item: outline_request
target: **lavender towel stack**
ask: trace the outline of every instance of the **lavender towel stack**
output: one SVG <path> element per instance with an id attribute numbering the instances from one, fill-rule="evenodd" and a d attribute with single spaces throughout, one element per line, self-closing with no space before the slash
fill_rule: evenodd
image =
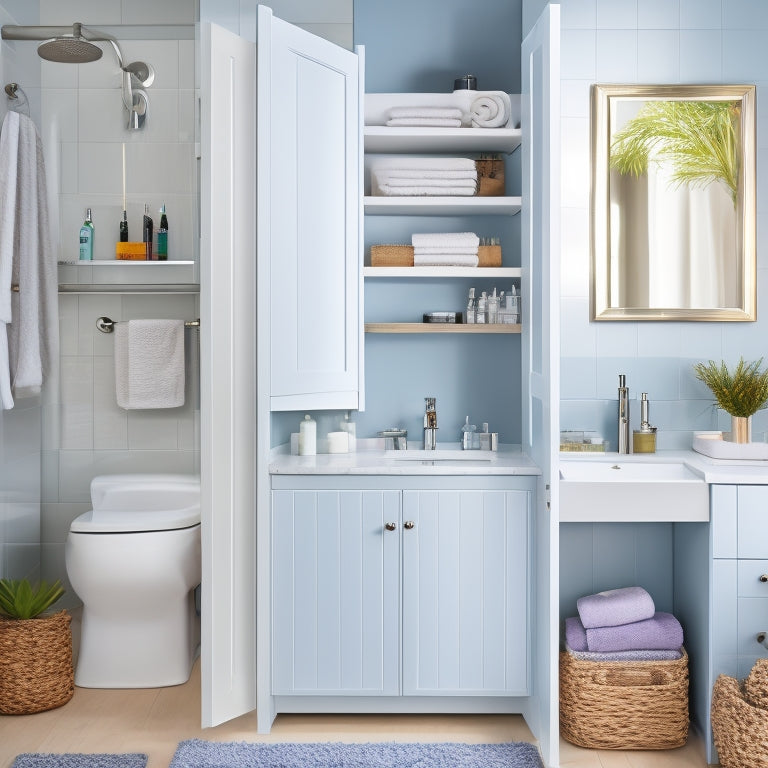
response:
<path id="1" fill-rule="evenodd" d="M 585 628 L 607 627 L 624 625 L 652 618 L 655 613 L 655 607 L 653 599 L 646 590 L 638 586 L 623 588 L 605 591 L 595 594 L 582 597 L 577 600 L 577 608 L 581 622 Z"/>
<path id="2" fill-rule="evenodd" d="M 683 644 L 683 631 L 679 621 L 670 613 L 656 612 L 652 618 L 616 626 L 585 628 L 579 617 L 571 617 L 566 619 L 565 633 L 568 646 L 575 651 L 608 652 L 635 650 L 678 650 Z"/>

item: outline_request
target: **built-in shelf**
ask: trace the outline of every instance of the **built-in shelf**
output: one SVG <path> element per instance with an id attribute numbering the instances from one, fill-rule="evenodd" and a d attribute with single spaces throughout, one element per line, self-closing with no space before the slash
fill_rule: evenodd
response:
<path id="1" fill-rule="evenodd" d="M 465 324 L 443 323 L 365 323 L 365 333 L 402 334 L 428 334 L 433 333 L 474 334 L 521 334 L 521 324 Z"/>
<path id="2" fill-rule="evenodd" d="M 180 267 L 194 265 L 194 260 L 181 260 L 149 261 L 147 260 L 96 259 L 92 260 L 64 260 L 58 261 L 58 266 L 77 267 L 134 267 L 138 268 L 155 267 Z"/>
<path id="3" fill-rule="evenodd" d="M 384 267 L 378 267 L 364 266 L 362 275 L 366 278 L 438 278 L 449 277 L 479 279 L 492 278 L 508 278 L 512 279 L 521 277 L 521 269 L 517 267 L 458 267 L 444 266 Z"/>
<path id="4" fill-rule="evenodd" d="M 522 202 L 520 197 L 507 196 L 491 197 L 461 197 L 439 196 L 405 197 L 364 196 L 364 213 L 371 215 L 451 216 L 493 215 L 512 216 L 520 213 Z"/>
<path id="5" fill-rule="evenodd" d="M 418 152 L 427 153 L 450 152 L 490 152 L 511 153 L 521 144 L 521 130 L 517 128 L 444 128 L 410 127 L 390 127 L 377 125 L 364 127 L 364 141 L 365 151 L 369 153 L 409 153 Z"/>
<path id="6" fill-rule="evenodd" d="M 106 259 L 76 261 L 58 261 L 58 272 L 59 292 L 64 293 L 135 293 L 180 292 L 193 293 L 199 291 L 199 278 L 197 272 L 197 263 L 193 260 L 171 260 L 161 261 Z"/>

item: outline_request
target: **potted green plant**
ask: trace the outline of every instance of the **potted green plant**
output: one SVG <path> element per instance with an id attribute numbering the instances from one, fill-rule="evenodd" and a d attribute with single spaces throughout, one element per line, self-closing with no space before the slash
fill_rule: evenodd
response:
<path id="1" fill-rule="evenodd" d="M 72 659 L 71 615 L 65 610 L 50 614 L 49 609 L 66 593 L 58 580 L 52 585 L 44 581 L 33 585 L 29 580 L 0 579 L 0 714 L 29 714 L 55 708 L 68 702 L 74 694 L 74 675 Z"/>
<path id="2" fill-rule="evenodd" d="M 731 440 L 738 443 L 747 443 L 751 441 L 751 418 L 754 413 L 763 408 L 768 400 L 768 370 L 760 371 L 763 358 L 747 363 L 742 357 L 732 373 L 724 362 L 717 363 L 711 360 L 707 362 L 694 365 L 695 376 L 705 383 L 712 392 L 719 406 L 731 416 L 732 427 Z"/>

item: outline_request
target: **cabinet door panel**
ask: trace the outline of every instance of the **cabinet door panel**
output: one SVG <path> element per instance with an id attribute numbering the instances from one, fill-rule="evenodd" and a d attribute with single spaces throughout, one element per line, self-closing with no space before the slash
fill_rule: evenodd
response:
<path id="1" fill-rule="evenodd" d="M 765 524 L 768 514 L 768 486 L 738 486 L 738 557 L 759 559 L 768 557 L 768 539 L 765 535 Z"/>
<path id="2" fill-rule="evenodd" d="M 415 523 L 412 528 L 403 530 L 403 692 L 407 695 L 526 695 L 528 686 L 528 535 L 529 498 L 526 492 L 480 491 L 405 491 L 403 495 L 403 524 Z"/>
<path id="3" fill-rule="evenodd" d="M 398 693 L 399 533 L 384 529 L 387 522 L 399 522 L 399 491 L 274 491 L 273 496 L 273 693 L 278 694 L 307 694 L 392 695 Z"/>

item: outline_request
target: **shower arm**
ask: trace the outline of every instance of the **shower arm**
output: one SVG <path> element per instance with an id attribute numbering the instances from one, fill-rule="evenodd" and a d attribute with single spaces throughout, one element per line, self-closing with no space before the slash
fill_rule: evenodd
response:
<path id="1" fill-rule="evenodd" d="M 67 36 L 71 36 L 73 32 L 73 26 L 38 26 L 4 25 L 0 29 L 0 38 L 7 40 L 32 41 L 42 41 L 52 38 Z M 80 32 L 83 38 L 91 42 L 109 42 L 112 46 L 118 61 L 122 78 L 122 97 L 123 105 L 130 111 L 134 109 L 131 79 L 131 73 L 125 70 L 123 58 L 116 38 L 104 32 L 92 30 L 79 23 Z"/>

